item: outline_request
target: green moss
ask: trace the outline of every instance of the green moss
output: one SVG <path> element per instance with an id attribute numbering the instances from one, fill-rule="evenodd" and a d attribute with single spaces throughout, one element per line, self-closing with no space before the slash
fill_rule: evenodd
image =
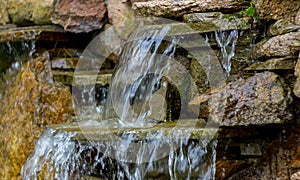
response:
<path id="1" fill-rule="evenodd" d="M 247 16 L 256 18 L 257 14 L 256 13 L 256 8 L 255 10 L 254 6 L 252 2 L 250 2 L 250 7 L 249 7 L 245 10 L 240 12 Z"/>
<path id="2" fill-rule="evenodd" d="M 240 25 L 241 27 L 245 27 L 249 26 L 250 23 L 247 21 L 242 21 Z"/>
<path id="3" fill-rule="evenodd" d="M 257 14 L 254 4 L 253 4 L 251 0 L 250 5 L 247 9 L 240 11 L 239 15 L 244 17 L 247 16 L 245 17 L 250 17 L 256 19 L 259 25 L 263 25 L 262 24 Z"/>

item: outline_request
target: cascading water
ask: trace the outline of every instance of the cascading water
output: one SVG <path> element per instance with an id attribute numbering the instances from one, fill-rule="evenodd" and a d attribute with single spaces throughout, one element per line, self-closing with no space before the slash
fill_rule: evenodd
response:
<path id="1" fill-rule="evenodd" d="M 158 56 L 160 50 L 163 43 L 163 39 L 171 28 L 167 26 L 160 31 L 156 30 L 156 31 L 143 32 L 134 36 L 140 38 L 136 41 L 134 41 L 125 46 L 119 59 L 119 63 L 114 74 L 109 93 L 109 98 L 108 98 L 106 111 L 103 119 L 106 119 L 111 113 L 112 108 L 108 108 L 112 105 L 114 109 L 119 116 L 121 126 L 130 126 L 143 127 L 147 122 L 146 117 L 149 117 L 153 114 L 158 112 L 151 112 L 151 109 L 148 105 L 153 93 L 158 90 L 163 74 L 167 74 L 168 68 L 170 65 L 170 59 L 173 58 L 176 48 L 176 39 L 174 38 L 172 42 L 164 49 L 160 56 Z"/>
<path id="2" fill-rule="evenodd" d="M 215 38 L 219 47 L 221 50 L 223 58 L 222 61 L 222 65 L 224 69 L 226 72 L 227 76 L 229 76 L 231 71 L 231 60 L 233 56 L 234 58 L 235 53 L 235 49 L 236 43 L 238 39 L 238 30 L 233 30 L 229 32 L 223 31 L 215 31 Z"/>
<path id="3" fill-rule="evenodd" d="M 72 141 L 76 133 L 60 131 L 56 131 L 52 129 L 48 129 L 38 141 L 36 145 L 34 153 L 28 159 L 21 172 L 23 179 L 78 179 L 83 177 L 87 178 L 96 177 L 108 179 L 162 179 L 166 178 L 175 179 L 214 179 L 216 154 L 215 150 L 217 141 L 180 139 L 174 140 L 166 139 L 163 143 L 154 141 L 146 143 L 141 141 L 140 144 L 157 148 L 165 148 L 164 157 L 158 161 L 143 162 L 146 152 L 139 151 L 136 157 L 140 162 L 134 162 L 130 163 L 126 162 L 128 155 L 124 152 L 128 151 L 129 142 L 120 144 L 116 147 L 115 143 L 111 141 L 97 141 L 93 142 L 93 147 L 89 142 L 83 141 Z M 118 159 L 111 158 L 106 154 L 111 154 L 110 150 L 115 152 Z M 170 144 L 182 144 L 179 148 Z M 153 158 L 158 154 L 152 154 Z"/>
<path id="4" fill-rule="evenodd" d="M 156 118 L 158 113 L 165 121 L 165 92 L 168 85 L 162 79 L 168 76 L 175 55 L 178 40 L 175 36 L 165 42 L 164 40 L 170 30 L 170 26 L 165 26 L 159 30 L 139 31 L 132 34 L 129 43 L 125 45 L 119 58 L 119 63 L 114 72 L 108 94 L 107 103 L 104 110 L 103 121 L 92 120 L 76 122 L 82 131 L 81 135 L 85 138 L 78 138 L 78 134 L 64 132 L 64 128 L 60 130 L 48 129 L 39 140 L 33 153 L 28 159 L 21 172 L 23 179 L 37 179 L 41 178 L 52 179 L 75 179 L 93 176 L 108 179 L 184 179 L 214 179 L 215 173 L 216 146 L 217 141 L 209 135 L 194 139 L 190 137 L 196 121 L 189 126 L 180 126 L 180 122 L 168 126 L 164 129 L 156 126 L 163 121 Z M 82 97 L 91 104 L 94 102 L 93 92 L 93 87 L 83 91 Z M 110 119 L 113 114 L 117 114 L 118 118 Z M 156 105 L 163 111 L 157 113 Z M 188 98 L 180 98 L 188 100 Z"/>

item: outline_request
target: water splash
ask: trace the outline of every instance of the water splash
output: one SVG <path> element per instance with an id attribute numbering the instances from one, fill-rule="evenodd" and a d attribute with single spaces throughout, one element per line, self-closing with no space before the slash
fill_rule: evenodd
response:
<path id="1" fill-rule="evenodd" d="M 238 30 L 233 30 L 229 32 L 225 31 L 215 31 L 215 37 L 218 45 L 221 50 L 223 58 L 222 61 L 222 65 L 227 75 L 227 78 L 230 74 L 231 70 L 231 60 L 233 56 L 234 58 L 235 52 L 235 48 L 238 38 Z"/>
<path id="2" fill-rule="evenodd" d="M 164 158 L 154 161 L 144 162 L 142 158 L 149 158 L 143 155 L 148 152 L 139 151 L 135 156 L 140 160 L 134 163 L 127 162 L 122 160 L 128 159 L 131 153 L 130 152 L 131 143 L 136 143 L 133 136 L 126 136 L 126 142 L 118 143 L 115 141 L 95 141 L 92 145 L 86 141 L 76 141 L 72 140 L 76 135 L 76 133 L 62 131 L 58 130 L 48 129 L 38 141 L 33 154 L 28 159 L 21 172 L 23 179 L 77 179 L 87 177 L 96 177 L 108 179 L 116 179 L 120 180 L 125 179 L 155 179 L 159 178 L 182 179 L 214 179 L 215 170 L 216 148 L 217 141 L 204 139 L 200 140 L 182 139 L 164 139 L 164 141 L 158 141 L 154 139 L 149 141 L 138 141 L 142 145 L 152 147 L 157 149 L 161 148 L 165 149 L 164 154 Z M 118 159 L 111 158 L 111 153 L 115 153 Z M 182 144 L 178 149 L 176 144 Z M 153 159 L 157 154 L 153 153 Z M 149 134 L 150 137 L 155 134 Z M 95 124 L 96 122 L 88 122 Z"/>

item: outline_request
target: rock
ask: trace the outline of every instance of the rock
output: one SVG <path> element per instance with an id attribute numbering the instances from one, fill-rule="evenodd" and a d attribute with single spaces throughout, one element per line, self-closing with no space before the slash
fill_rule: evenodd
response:
<path id="1" fill-rule="evenodd" d="M 26 40 L 49 40 L 49 34 L 52 33 L 56 33 L 57 37 L 59 33 L 63 34 L 65 32 L 62 28 L 55 25 L 44 25 L 43 26 L 39 26 L 19 27 L 14 27 L 1 30 L 0 31 L 0 43 L 3 42 L 21 41 Z M 42 33 L 48 33 L 48 36 L 43 36 Z M 61 39 L 62 40 L 63 40 L 62 36 Z"/>
<path id="2" fill-rule="evenodd" d="M 23 65 L 21 71 L 16 76 L 11 85 L 6 88 L 5 93 L 1 102 L 6 106 L 1 106 L 0 109 L 2 115 L 0 118 L 0 141 L 2 145 L 0 147 L 1 152 L 0 159 L 2 163 L 0 165 L 1 171 L 0 176 L 5 179 L 11 179 L 19 177 L 21 167 L 25 162 L 27 158 L 33 149 L 36 141 L 46 125 L 67 122 L 71 122 L 71 116 L 73 116 L 72 100 L 72 96 L 69 88 L 63 87 L 57 84 L 53 84 L 52 74 L 50 66 L 49 57 L 49 53 L 44 53 L 43 55 Z"/>
<path id="3" fill-rule="evenodd" d="M 244 125 L 255 124 L 259 125 L 273 123 L 283 123 L 292 119 L 292 114 L 289 110 L 289 106 L 292 100 L 291 93 L 287 86 L 279 76 L 271 72 L 265 72 L 261 73 L 257 73 L 253 76 L 247 79 L 239 79 L 233 82 L 225 83 L 207 93 L 202 94 L 189 103 L 189 107 L 195 110 L 192 112 L 197 112 L 197 108 L 200 103 L 200 118 L 208 119 L 213 122 L 218 123 L 222 126 Z"/>
<path id="4" fill-rule="evenodd" d="M 260 62 L 253 64 L 245 69 L 247 71 L 255 71 L 272 70 L 291 70 L 295 68 L 296 62 L 296 58 L 286 56 L 288 57 L 277 58 L 273 58 L 268 60 L 264 62 Z"/>
<path id="5" fill-rule="evenodd" d="M 291 32 L 296 31 L 299 29 L 300 29 L 300 25 L 296 25 L 284 19 L 280 19 L 282 20 L 279 20 L 275 23 L 270 26 L 268 30 L 268 35 L 270 36 L 274 36 L 283 34 Z"/>
<path id="6" fill-rule="evenodd" d="M 245 160 L 218 160 L 216 164 L 216 179 L 227 179 L 233 174 L 239 171 L 248 167 L 252 164 Z"/>
<path id="7" fill-rule="evenodd" d="M 74 72 L 62 71 L 54 71 L 53 73 L 54 79 L 57 83 L 58 82 L 68 85 L 78 86 L 91 85 L 97 84 L 103 86 L 107 85 L 110 83 L 112 74 L 107 74 L 95 75 L 95 72 L 89 71 L 78 73 L 78 71 L 74 77 Z"/>
<path id="8" fill-rule="evenodd" d="M 260 156 L 262 155 L 261 146 L 259 144 L 253 143 L 241 143 L 240 146 L 241 155 L 248 156 Z"/>
<path id="9" fill-rule="evenodd" d="M 9 23 L 9 16 L 7 10 L 7 1 L 5 1 L 1 0 L 0 3 L 0 25 L 4 25 L 8 23 Z"/>
<path id="10" fill-rule="evenodd" d="M 269 57 L 280 57 L 298 55 L 297 53 L 300 51 L 300 32 L 291 32 L 286 34 L 273 37 L 268 40 L 266 40 L 262 41 L 255 45 L 254 50 L 254 58 L 257 59 Z"/>
<path id="11" fill-rule="evenodd" d="M 192 0 L 179 1 L 167 0 L 163 0 L 161 1 L 138 2 L 133 3 L 132 7 L 138 15 L 148 16 L 179 17 L 189 13 L 202 12 L 210 12 L 214 11 L 227 12 L 231 12 L 236 11 L 247 8 L 249 4 L 249 1 L 227 0 L 196 0 L 198 1 Z"/>
<path id="12" fill-rule="evenodd" d="M 49 24 L 51 23 L 50 18 L 54 11 L 54 0 L 21 0 L 23 1 L 17 0 L 7 0 L 7 10 L 9 14 L 9 16 L 13 23 L 20 24 L 20 25 L 35 24 Z"/>
<path id="13" fill-rule="evenodd" d="M 258 139 L 264 139 L 268 143 L 262 143 L 263 148 L 262 149 L 263 153 L 261 158 L 255 163 L 250 167 L 242 171 L 235 173 L 228 179 L 233 180 L 244 179 L 245 176 L 249 179 L 278 179 L 282 180 L 289 179 L 295 179 L 300 177 L 299 168 L 299 142 L 300 140 L 298 135 L 299 133 L 299 125 L 295 123 L 292 124 L 281 126 L 276 130 L 273 125 L 270 129 L 264 131 L 271 131 L 271 136 L 268 135 L 262 136 Z"/>
<path id="14" fill-rule="evenodd" d="M 257 14 L 261 19 L 268 20 L 275 20 L 284 19 L 289 21 L 295 24 L 300 25 L 300 1 L 298 0 L 253 0 L 252 3 L 253 3 L 256 10 Z"/>
<path id="15" fill-rule="evenodd" d="M 122 22 L 128 18 L 130 17 L 128 16 L 133 16 L 133 12 L 132 11 L 130 2 L 122 2 L 119 0 L 108 0 L 107 3 L 108 16 L 110 24 L 115 25 Z"/>
<path id="16" fill-rule="evenodd" d="M 298 145 L 296 153 L 291 161 L 291 167 L 297 169 L 299 169 L 300 167 L 300 148 Z"/>
<path id="17" fill-rule="evenodd" d="M 297 172 L 293 174 L 292 175 L 290 179 L 293 180 L 299 180 L 300 178 L 300 171 Z"/>
<path id="18" fill-rule="evenodd" d="M 112 24 L 114 29 L 122 39 L 127 39 L 131 33 L 136 27 L 137 29 L 138 24 L 136 24 L 134 15 L 133 11 L 131 7 L 131 3 L 129 2 L 122 2 L 119 0 L 108 0 L 107 2 L 108 16 L 110 24 Z"/>
<path id="19" fill-rule="evenodd" d="M 131 3 L 138 2 L 147 2 L 152 0 L 130 0 Z"/>
<path id="20" fill-rule="evenodd" d="M 216 30 L 228 30 L 241 29 L 245 30 L 250 28 L 250 18 L 247 17 L 243 18 L 238 18 L 237 16 L 231 15 L 225 15 L 219 12 L 210 12 L 208 13 L 199 13 L 187 14 L 183 16 L 185 22 L 188 23 L 193 23 L 189 25 L 191 26 L 191 28 L 201 32 L 212 32 Z"/>
<path id="21" fill-rule="evenodd" d="M 298 59 L 298 60 L 295 67 L 295 73 L 294 73 L 297 78 L 294 86 L 293 93 L 298 97 L 300 97 L 300 53 Z"/>
<path id="22" fill-rule="evenodd" d="M 54 13 L 51 17 L 51 23 L 62 25 L 66 31 L 78 33 L 85 32 L 89 32 L 93 30 L 102 28 L 106 20 L 105 15 L 107 11 L 106 6 L 104 0 L 84 1 L 80 0 L 75 0 L 71 1 L 67 0 L 57 0 L 55 5 L 55 9 Z"/>

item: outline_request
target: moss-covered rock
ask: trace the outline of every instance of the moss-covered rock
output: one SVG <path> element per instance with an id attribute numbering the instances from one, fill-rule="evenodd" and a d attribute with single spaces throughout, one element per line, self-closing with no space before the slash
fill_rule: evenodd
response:
<path id="1" fill-rule="evenodd" d="M 54 11 L 54 0 L 21 0 L 23 1 L 15 0 L 7 0 L 7 9 L 10 17 L 13 23 L 24 25 L 29 24 L 51 24 L 50 18 Z"/>

